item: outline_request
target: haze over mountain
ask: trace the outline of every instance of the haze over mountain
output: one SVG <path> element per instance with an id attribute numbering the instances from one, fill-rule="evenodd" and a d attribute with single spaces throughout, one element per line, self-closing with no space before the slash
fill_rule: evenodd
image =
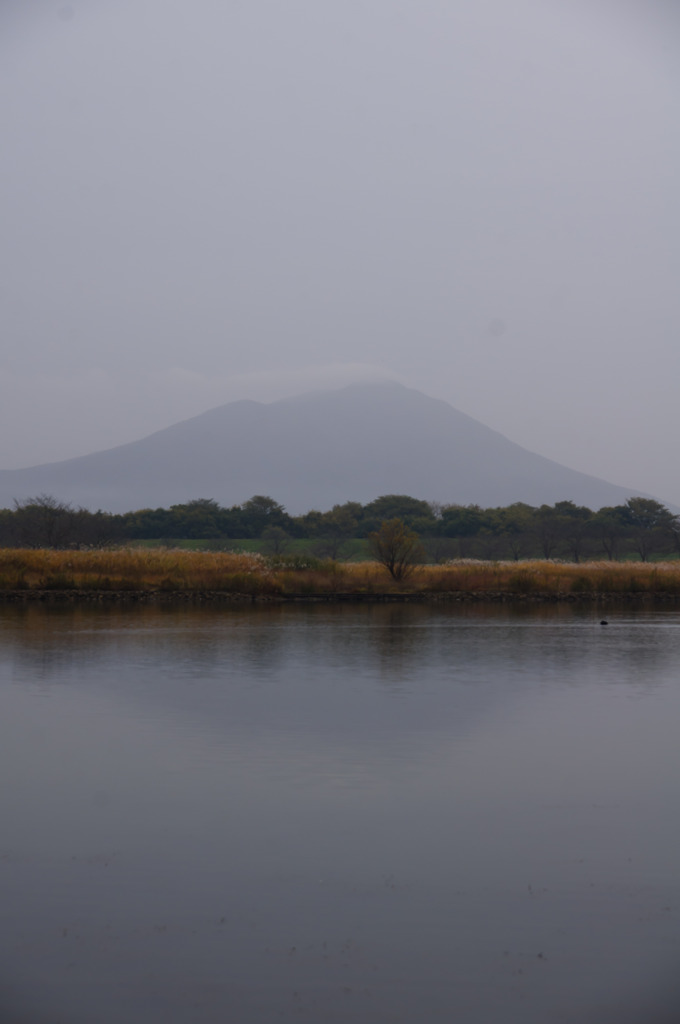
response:
<path id="1" fill-rule="evenodd" d="M 675 429 L 680 357 L 680 205 L 676 194 L 680 174 L 680 4 L 675 0 L 484 0 L 299 2 L 0 0 L 0 100 L 3 142 L 0 250 L 3 326 L 0 354 L 0 469 L 18 469 L 112 448 L 237 398 L 268 402 L 369 377 L 373 370 L 447 402 L 546 458 L 680 502 Z"/>
<path id="2" fill-rule="evenodd" d="M 439 502 L 499 506 L 521 501 L 534 505 L 568 499 L 593 508 L 620 503 L 639 491 L 605 482 L 529 452 L 445 402 L 393 382 L 355 384 L 336 391 L 314 392 L 268 404 L 246 401 L 231 402 L 130 443 L 93 454 L 33 468 L 0 471 L 0 507 L 43 493 L 92 510 L 120 512 L 147 507 L 166 507 L 200 497 L 213 498 L 226 506 L 239 504 L 255 494 L 269 494 L 294 514 L 351 500 L 365 503 L 382 494 L 397 492 Z"/>

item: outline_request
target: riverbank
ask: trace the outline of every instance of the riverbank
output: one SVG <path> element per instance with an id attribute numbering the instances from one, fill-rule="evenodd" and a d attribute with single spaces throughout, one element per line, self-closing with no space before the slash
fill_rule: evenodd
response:
<path id="1" fill-rule="evenodd" d="M 529 594 L 493 591 L 421 591 L 374 593 L 347 592 L 327 593 L 294 593 L 267 595 L 252 595 L 233 592 L 180 590 L 174 591 L 142 590 L 138 591 L 52 590 L 0 590 L 0 604 L 58 604 L 79 603 L 108 605 L 118 603 L 130 605 L 139 604 L 227 604 L 388 604 L 505 603 L 531 605 L 575 603 L 608 605 L 626 603 L 643 605 L 660 604 L 680 604 L 680 594 L 661 592 L 656 593 L 632 592 L 593 592 L 580 594 L 565 592 L 536 592 Z"/>
<path id="2" fill-rule="evenodd" d="M 629 600 L 652 599 L 666 602 L 680 599 L 680 562 L 654 563 L 630 562 L 567 563 L 544 561 L 508 562 L 461 561 L 414 567 L 406 579 L 396 580 L 377 562 L 347 563 L 309 559 L 264 558 L 256 554 L 127 548 L 111 550 L 72 551 L 0 549 L 0 601 L 193 602 L 385 602 L 520 601 L 529 602 Z"/>

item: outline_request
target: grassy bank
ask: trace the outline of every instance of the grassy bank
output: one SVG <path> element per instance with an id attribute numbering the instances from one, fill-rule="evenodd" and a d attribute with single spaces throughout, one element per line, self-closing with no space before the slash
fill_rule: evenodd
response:
<path id="1" fill-rule="evenodd" d="M 225 551 L 235 553 L 260 554 L 264 557 L 271 557 L 274 552 L 271 543 L 262 539 L 254 539 L 234 538 L 222 541 L 215 539 L 202 539 L 169 538 L 136 540 L 129 542 L 129 547 L 148 549 L 171 548 L 175 550 L 214 552 Z M 288 539 L 280 552 L 288 559 L 305 559 L 314 561 L 323 560 L 326 556 L 323 543 L 302 539 Z M 362 561 L 370 557 L 368 542 L 363 538 L 351 538 L 343 542 L 339 557 L 343 561 Z"/>
<path id="2" fill-rule="evenodd" d="M 539 561 L 494 563 L 462 561 L 442 565 L 417 567 L 406 581 L 395 583 L 381 565 L 374 562 L 344 563 L 285 556 L 268 559 L 253 553 L 208 552 L 161 549 L 128 548 L 112 550 L 71 551 L 0 549 L 0 593 L 91 592 L 223 593 L 258 598 L 274 598 L 346 595 L 360 597 L 406 593 L 414 595 L 474 594 L 481 597 L 525 597 L 544 595 L 564 599 L 605 595 L 648 595 L 680 598 L 680 563 L 593 563 L 573 564 Z"/>

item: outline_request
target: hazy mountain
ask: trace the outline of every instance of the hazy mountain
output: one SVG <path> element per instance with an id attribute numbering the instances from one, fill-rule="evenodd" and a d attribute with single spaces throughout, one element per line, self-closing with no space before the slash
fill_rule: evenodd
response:
<path id="1" fill-rule="evenodd" d="M 593 508 L 620 503 L 640 491 L 607 483 L 530 452 L 448 404 L 392 382 L 353 385 L 337 391 L 316 392 L 268 404 L 246 401 L 229 403 L 155 433 L 136 442 L 70 460 L 26 469 L 0 471 L 0 508 L 43 492 L 93 510 L 124 511 L 146 507 L 166 507 L 200 497 L 213 498 L 227 506 L 239 504 L 255 494 L 270 494 L 294 514 L 351 500 L 365 503 L 384 493 L 400 493 L 450 503 L 502 506 L 519 500 L 534 505 L 568 499 Z"/>

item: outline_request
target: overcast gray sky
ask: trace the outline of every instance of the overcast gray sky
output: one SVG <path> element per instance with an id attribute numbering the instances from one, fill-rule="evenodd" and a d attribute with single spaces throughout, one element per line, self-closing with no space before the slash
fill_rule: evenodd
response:
<path id="1" fill-rule="evenodd" d="M 265 400 L 378 375 L 391 377 L 451 403 L 536 453 L 679 504 L 680 336 L 680 22 L 676 4 L 657 0 L 181 0 L 3 0 L 0 12 L 1 227 L 0 468 L 13 468 L 109 448 L 237 397 Z"/>

